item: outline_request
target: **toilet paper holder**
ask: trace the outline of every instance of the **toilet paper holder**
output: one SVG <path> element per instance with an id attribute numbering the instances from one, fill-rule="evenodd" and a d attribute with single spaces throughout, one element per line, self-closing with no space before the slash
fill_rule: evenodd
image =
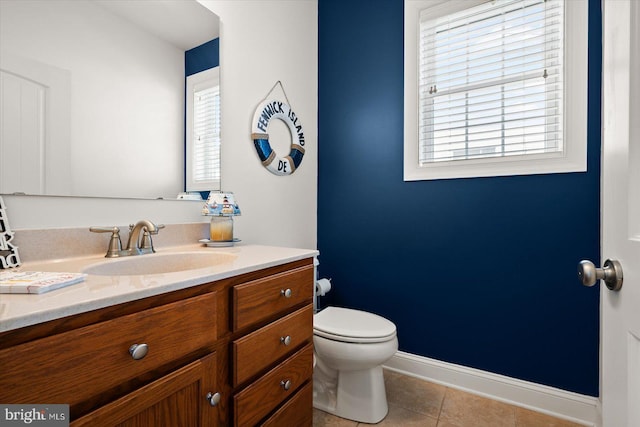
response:
<path id="1" fill-rule="evenodd" d="M 330 291 L 331 287 L 330 278 L 328 279 L 323 278 L 315 281 L 314 290 L 314 296 L 313 300 L 314 306 L 314 314 L 319 310 L 318 303 L 319 296 L 323 296 Z"/>
<path id="2" fill-rule="evenodd" d="M 318 296 L 323 296 L 328 292 L 331 290 L 331 279 L 323 278 L 318 280 L 317 279 L 315 286 L 315 294 Z"/>

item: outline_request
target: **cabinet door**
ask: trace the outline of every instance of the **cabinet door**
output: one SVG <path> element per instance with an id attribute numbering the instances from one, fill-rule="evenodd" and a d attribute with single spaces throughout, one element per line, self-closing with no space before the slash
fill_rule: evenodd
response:
<path id="1" fill-rule="evenodd" d="M 160 427 L 214 427 L 218 425 L 220 403 L 214 406 L 209 402 L 208 393 L 215 394 L 217 390 L 216 373 L 216 354 L 212 353 L 149 384 L 71 423 L 71 427 L 92 426 L 145 427 L 149 426 Z"/>

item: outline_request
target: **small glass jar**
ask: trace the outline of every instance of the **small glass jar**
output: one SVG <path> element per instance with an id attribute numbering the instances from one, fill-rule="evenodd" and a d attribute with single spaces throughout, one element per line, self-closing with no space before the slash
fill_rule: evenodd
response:
<path id="1" fill-rule="evenodd" d="M 222 241 L 233 241 L 233 216 L 212 216 L 210 224 L 210 240 L 219 242 Z"/>

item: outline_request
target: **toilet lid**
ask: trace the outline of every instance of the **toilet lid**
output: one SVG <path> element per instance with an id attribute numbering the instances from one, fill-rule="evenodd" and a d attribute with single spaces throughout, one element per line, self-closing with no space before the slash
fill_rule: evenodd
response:
<path id="1" fill-rule="evenodd" d="M 390 321 L 380 316 L 370 313 L 358 310 L 335 307 L 328 307 L 313 316 L 314 334 L 330 339 L 354 342 L 381 342 L 386 340 L 395 336 L 396 332 L 396 326 Z"/>

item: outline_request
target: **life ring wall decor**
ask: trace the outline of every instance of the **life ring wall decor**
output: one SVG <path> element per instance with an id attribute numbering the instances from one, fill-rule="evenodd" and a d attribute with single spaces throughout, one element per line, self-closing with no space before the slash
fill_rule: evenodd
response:
<path id="1" fill-rule="evenodd" d="M 301 163 L 305 152 L 305 137 L 300 120 L 287 103 L 275 100 L 264 100 L 259 105 L 255 111 L 252 123 L 252 138 L 259 157 L 262 163 L 268 170 L 274 174 L 282 176 L 291 174 L 297 170 Z M 287 156 L 279 157 L 271 147 L 269 140 L 268 128 L 269 124 L 272 119 L 281 119 L 288 127 L 291 134 L 291 147 L 290 152 Z"/>

